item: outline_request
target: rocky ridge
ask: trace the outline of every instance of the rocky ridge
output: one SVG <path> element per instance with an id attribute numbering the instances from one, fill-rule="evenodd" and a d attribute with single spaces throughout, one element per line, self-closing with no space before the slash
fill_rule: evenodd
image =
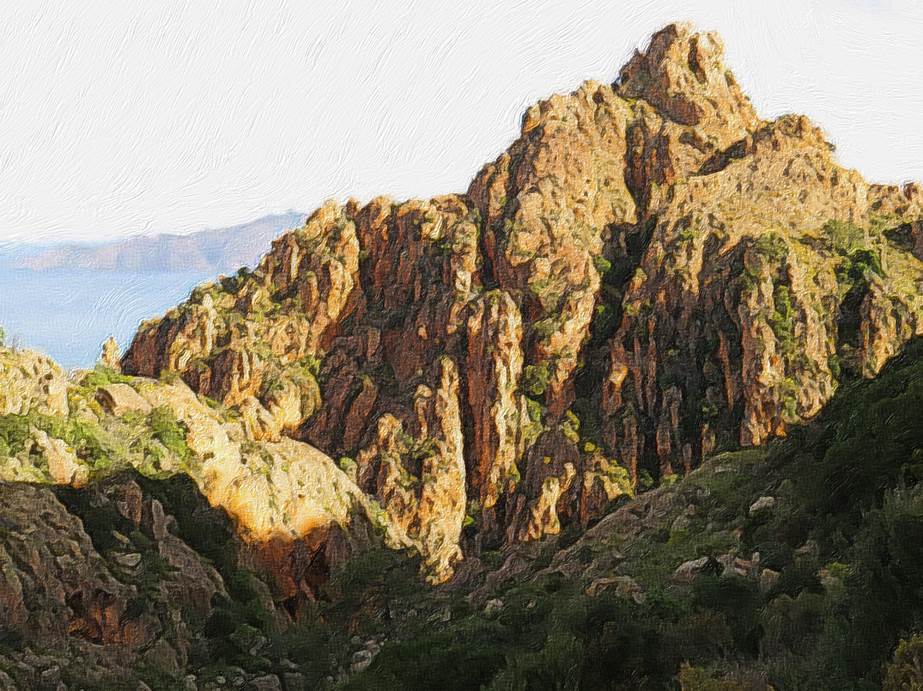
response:
<path id="1" fill-rule="evenodd" d="M 187 302 L 141 327 L 121 363 L 127 373 L 151 378 L 175 372 L 195 391 L 237 411 L 249 439 L 285 445 L 284 437 L 306 441 L 328 456 L 421 549 L 431 580 L 447 580 L 460 557 L 509 542 L 532 540 L 599 517 L 618 496 L 694 468 L 714 449 L 759 445 L 815 414 L 845 379 L 873 375 L 911 336 L 923 332 L 923 264 L 916 255 L 921 188 L 868 184 L 858 173 L 840 167 L 821 131 L 801 115 L 762 121 L 725 66 L 719 37 L 671 24 L 628 62 L 613 85 L 587 81 L 571 94 L 553 96 L 526 111 L 519 139 L 477 174 L 466 193 L 400 203 L 384 198 L 322 206 L 301 228 L 278 239 L 256 268 L 196 289 Z"/>
<path id="2" fill-rule="evenodd" d="M 244 561 L 276 585 L 276 596 L 294 602 L 315 597 L 317 585 L 354 552 L 384 543 L 395 549 L 422 548 L 347 476 L 330 458 L 308 444 L 281 435 L 273 428 L 267 430 L 247 408 L 231 411 L 197 396 L 182 380 L 163 381 L 125 376 L 103 367 L 66 376 L 54 363 L 35 353 L 0 347 L 0 388 L 17 396 L 0 417 L 0 480 L 7 483 L 32 483 L 88 488 L 119 473 L 130 472 L 158 480 L 187 475 L 207 502 L 227 514 L 239 539 Z"/>

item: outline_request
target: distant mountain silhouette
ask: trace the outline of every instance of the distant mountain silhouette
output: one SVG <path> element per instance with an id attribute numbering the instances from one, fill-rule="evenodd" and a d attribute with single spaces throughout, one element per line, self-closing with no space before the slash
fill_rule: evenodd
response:
<path id="1" fill-rule="evenodd" d="M 187 235 L 165 234 L 137 237 L 100 244 L 69 244 L 19 253 L 15 266 L 40 271 L 65 268 L 107 271 L 156 272 L 198 271 L 231 272 L 242 266 L 253 266 L 272 240 L 286 230 L 302 225 L 307 214 L 292 211 L 282 214 L 269 215 L 246 223 L 226 228 L 205 230 Z"/>

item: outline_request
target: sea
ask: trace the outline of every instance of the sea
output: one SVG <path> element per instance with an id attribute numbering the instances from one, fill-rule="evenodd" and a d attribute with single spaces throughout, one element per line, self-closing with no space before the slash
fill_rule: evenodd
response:
<path id="1" fill-rule="evenodd" d="M 6 343 L 42 352 L 52 357 L 66 369 L 92 367 L 99 357 L 102 343 L 112 334 L 123 350 L 129 345 L 138 326 L 144 320 L 158 316 L 187 297 L 193 287 L 214 277 L 213 272 L 149 272 L 139 273 L 85 269 L 52 269 L 41 271 L 13 267 L 13 258 L 0 255 L 0 327 L 5 333 Z"/>

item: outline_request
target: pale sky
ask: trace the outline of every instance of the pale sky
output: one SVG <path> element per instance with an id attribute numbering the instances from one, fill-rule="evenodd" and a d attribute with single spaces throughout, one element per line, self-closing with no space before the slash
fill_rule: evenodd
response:
<path id="1" fill-rule="evenodd" d="M 229 225 L 290 208 L 309 211 L 327 198 L 418 197 L 463 190 L 479 167 L 502 151 L 517 135 L 521 114 L 529 104 L 554 92 L 568 92 L 588 78 L 611 82 L 635 48 L 645 46 L 651 33 L 673 20 L 691 20 L 724 36 L 728 63 L 764 118 L 800 111 L 822 126 L 838 148 L 839 161 L 878 181 L 923 180 L 923 3 L 914 0 L 718 1 L 685 2 L 564 0 L 352 2 L 166 2 L 142 1 L 49 3 L 4 1 L 0 10 L 0 240 L 100 240 L 126 234 L 191 231 Z"/>

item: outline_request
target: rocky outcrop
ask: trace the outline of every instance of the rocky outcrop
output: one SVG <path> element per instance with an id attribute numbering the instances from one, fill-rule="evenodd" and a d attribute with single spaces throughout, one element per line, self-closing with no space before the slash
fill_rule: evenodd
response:
<path id="1" fill-rule="evenodd" d="M 120 349 L 117 342 L 113 336 L 109 336 L 103 344 L 99 361 L 100 365 L 115 372 L 120 372 L 121 368 L 121 356 Z"/>
<path id="2" fill-rule="evenodd" d="M 463 557 L 459 545 L 466 510 L 466 486 L 464 448 L 459 397 L 459 377 L 456 365 L 450 358 L 442 358 L 439 362 L 438 385 L 434 391 L 423 385 L 418 389 L 415 402 L 420 422 L 420 435 L 433 441 L 433 450 L 422 459 L 420 471 L 420 486 L 419 501 L 410 535 L 419 535 L 428 575 L 433 582 L 441 582 L 451 576 L 453 565 Z"/>
<path id="3" fill-rule="evenodd" d="M 85 485 L 89 477 L 89 472 L 85 464 L 81 462 L 63 440 L 51 437 L 44 431 L 34 428 L 30 431 L 37 449 L 47 462 L 48 473 L 53 483 L 71 485 L 78 488 Z"/>
<path id="4" fill-rule="evenodd" d="M 546 534 L 556 534 L 560 532 L 562 519 L 569 519 L 576 508 L 575 491 L 578 487 L 574 480 L 580 464 L 580 456 L 576 446 L 561 433 L 556 431 L 547 433 L 530 449 L 526 464 L 526 470 L 522 490 L 516 497 L 510 513 L 509 539 L 521 541 L 537 539 Z"/>
<path id="5" fill-rule="evenodd" d="M 186 666 L 198 627 L 211 613 L 215 596 L 227 596 L 223 579 L 211 565 L 170 530 L 176 524 L 157 499 L 149 496 L 128 477 L 83 492 L 93 496 L 87 503 L 73 495 L 57 496 L 51 488 L 20 484 L 0 484 L 0 612 L 6 643 L 0 652 L 0 660 L 21 688 L 48 688 L 48 680 L 54 678 L 58 688 L 125 685 L 139 669 L 158 664 L 161 675 L 177 674 Z M 9 647 L 10 636 L 17 636 L 22 643 Z M 30 648 L 43 651 L 38 656 Z"/>
<path id="6" fill-rule="evenodd" d="M 32 411 L 43 414 L 54 415 L 67 415 L 68 408 L 66 378 L 60 367 L 49 358 L 31 351 L 7 349 L 0 347 L 0 381 L 4 382 L 0 390 L 0 415 L 24 415 Z"/>
<path id="7" fill-rule="evenodd" d="M 636 204 L 625 182 L 626 132 L 632 110 L 609 86 L 588 82 L 570 96 L 555 96 L 532 107 L 523 118 L 522 136 L 509 150 L 479 173 L 469 189 L 469 196 L 478 204 L 484 224 L 485 250 L 498 285 L 512 293 L 529 321 L 527 360 L 549 374 L 544 396 L 553 415 L 560 415 L 574 399 L 570 386 L 580 350 L 588 335 L 601 277 L 593 258 L 601 256 L 607 227 L 636 221 Z"/>
<path id="8" fill-rule="evenodd" d="M 923 221 L 917 221 L 909 224 L 909 232 L 912 251 L 915 257 L 923 261 Z"/>
<path id="9" fill-rule="evenodd" d="M 625 99 L 643 99 L 665 118 L 682 125 L 698 127 L 705 138 L 713 138 L 713 145 L 723 149 L 756 129 L 760 122 L 747 97 L 742 93 L 733 75 L 723 64 L 724 46 L 720 37 L 714 32 L 697 33 L 690 24 L 673 24 L 655 34 L 644 53 L 637 52 L 619 73 L 619 94 Z"/>
<path id="10" fill-rule="evenodd" d="M 788 425 L 813 416 L 834 392 L 845 370 L 869 376 L 877 372 L 888 356 L 919 329 L 921 265 L 917 259 L 885 239 L 881 220 L 870 211 L 869 197 L 875 192 L 856 172 L 839 169 L 821 133 L 804 118 L 786 117 L 762 127 L 745 141 L 723 168 L 675 187 L 672 201 L 661 205 L 644 255 L 625 291 L 622 320 L 610 343 L 610 372 L 602 401 L 609 418 L 606 437 L 633 469 L 639 463 L 663 475 L 687 469 L 718 444 L 757 445 L 785 432 Z"/>
<path id="11" fill-rule="evenodd" d="M 278 239 L 256 269 L 195 290 L 187 303 L 142 326 L 121 362 L 125 373 L 152 377 L 175 372 L 196 392 L 214 399 L 241 415 L 244 436 L 271 449 L 290 438 L 307 441 L 330 458 L 338 458 L 357 487 L 422 552 L 431 576 L 447 579 L 461 549 L 473 552 L 502 540 L 533 540 L 575 521 L 587 526 L 631 488 L 692 470 L 715 448 L 759 445 L 816 413 L 845 379 L 873 375 L 904 341 L 923 330 L 923 269 L 918 244 L 923 209 L 919 187 L 874 185 L 839 165 L 822 132 L 803 116 L 761 120 L 725 65 L 719 37 L 674 24 L 654 35 L 647 49 L 633 56 L 612 85 L 588 81 L 571 94 L 553 96 L 527 110 L 518 140 L 477 174 L 465 194 L 399 203 L 385 198 L 321 207 L 301 228 Z"/>
<path id="12" fill-rule="evenodd" d="M 109 414 L 120 416 L 130 413 L 148 414 L 152 408 L 146 399 L 137 393 L 134 388 L 124 383 L 113 383 L 108 385 L 99 387 L 96 394 L 96 399 Z"/>
<path id="13" fill-rule="evenodd" d="M 418 546 L 327 456 L 309 444 L 283 436 L 277 419 L 255 399 L 248 399 L 231 415 L 215 404 L 209 405 L 179 379 L 172 383 L 120 375 L 104 369 L 76 374 L 60 395 L 70 406 L 53 414 L 48 400 L 40 400 L 26 411 L 0 416 L 0 478 L 9 482 L 32 482 L 81 487 L 123 471 L 136 470 L 152 478 L 188 475 L 208 502 L 229 514 L 253 564 L 266 566 L 287 596 L 313 597 L 332 569 L 339 567 L 349 554 L 383 542 L 396 549 Z M 10 363 L 9 374 L 0 373 L 0 389 L 45 392 L 55 368 L 35 372 L 39 384 L 23 378 L 39 357 L 33 354 L 0 349 L 0 360 Z M 309 569 L 289 557 L 303 549 L 312 553 L 326 550 L 332 538 L 337 548 Z M 459 460 L 461 466 L 459 530 L 464 516 L 464 464 Z M 453 453 L 462 460 L 460 440 L 451 439 Z M 457 405 L 447 428 L 459 428 Z M 297 387 L 297 380 L 285 382 L 285 391 Z M 457 544 L 457 533 L 444 544 Z M 441 483 L 443 471 L 431 474 Z"/>
<path id="14" fill-rule="evenodd" d="M 346 210 L 329 203 L 313 214 L 302 229 L 282 236 L 253 273 L 242 272 L 236 276 L 196 290 L 189 303 L 166 320 L 143 325 L 122 362 L 126 372 L 150 377 L 166 370 L 179 372 L 198 391 L 232 405 L 272 388 L 289 366 L 299 366 L 309 375 L 313 356 L 330 342 L 342 313 L 346 310 L 357 277 L 359 249 L 354 224 Z"/>
<path id="15" fill-rule="evenodd" d="M 458 390 L 460 377 L 452 359 L 442 358 L 436 368 L 436 391 L 422 384 L 418 387 L 414 399 L 415 420 L 406 431 L 401 421 L 388 413 L 379 418 L 375 440 L 358 454 L 355 473 L 362 487 L 376 498 L 394 525 L 399 526 L 417 545 L 423 556 L 427 576 L 437 583 L 451 576 L 453 564 L 462 557 L 458 545 L 466 513 L 466 475 Z"/>
<path id="16" fill-rule="evenodd" d="M 468 406 L 471 416 L 472 434 L 470 452 L 472 478 L 469 483 L 483 516 L 482 526 L 484 530 L 495 530 L 501 527 L 495 505 L 514 490 L 519 472 L 517 465 L 530 442 L 529 433 L 537 421 L 530 420 L 527 399 L 518 391 L 524 361 L 521 349 L 522 322 L 518 307 L 507 292 L 492 291 L 485 294 L 474 303 L 467 324 L 467 376 Z"/>
<path id="17" fill-rule="evenodd" d="M 246 424 L 235 425 L 222 420 L 218 413 L 200 401 L 192 391 L 182 383 L 166 384 L 138 380 L 135 385 L 141 395 L 155 408 L 168 409 L 185 431 L 184 441 L 197 462 L 185 464 L 185 470 L 193 478 L 212 505 L 222 507 L 236 522 L 242 536 L 247 542 L 262 543 L 277 540 L 292 542 L 307 538 L 315 531 L 326 532 L 334 524 L 346 529 L 357 528 L 363 532 L 362 522 L 389 530 L 390 526 L 380 524 L 376 513 L 366 497 L 330 458 L 307 444 L 283 437 L 275 441 L 256 442 L 246 436 Z M 393 531 L 389 537 L 395 547 L 406 546 L 406 539 L 400 531 Z"/>

